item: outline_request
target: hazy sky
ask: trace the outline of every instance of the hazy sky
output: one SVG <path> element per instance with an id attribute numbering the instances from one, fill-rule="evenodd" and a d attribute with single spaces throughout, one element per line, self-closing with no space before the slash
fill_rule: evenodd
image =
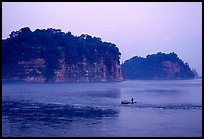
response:
<path id="1" fill-rule="evenodd" d="M 73 35 L 78 36 L 84 33 L 92 36 L 99 37 L 104 41 L 111 42 L 117 46 L 122 54 L 121 61 L 122 62 L 136 55 L 139 56 L 145 56 L 149 54 L 160 52 L 168 53 L 173 52 L 177 53 L 179 57 L 185 62 L 188 62 L 191 68 L 196 68 L 199 75 L 202 75 L 202 2 L 126 2 L 128 3 L 122 2 L 68 2 L 53 2 L 49 3 L 45 2 L 2 2 L 2 39 L 8 38 L 11 31 L 17 31 L 24 27 L 30 27 L 33 32 L 36 29 L 42 29 L 53 28 L 60 29 L 64 32 L 71 31 Z"/>

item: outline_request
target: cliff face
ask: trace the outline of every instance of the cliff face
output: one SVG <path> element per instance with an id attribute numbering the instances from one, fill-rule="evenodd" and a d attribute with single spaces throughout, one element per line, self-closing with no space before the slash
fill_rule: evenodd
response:
<path id="1" fill-rule="evenodd" d="M 65 59 L 59 59 L 59 68 L 54 70 L 54 75 L 52 79 L 47 82 L 97 82 L 118 81 L 122 81 L 123 79 L 121 71 L 121 67 L 119 63 L 112 61 L 111 69 L 109 70 L 107 66 L 104 64 L 102 60 L 98 63 L 93 63 L 95 64 L 91 65 L 86 61 L 80 62 L 75 65 L 70 65 L 65 63 Z M 46 71 L 46 62 L 45 60 L 41 58 L 37 58 L 37 59 L 30 61 L 19 61 L 18 64 L 18 69 L 21 71 L 17 71 L 11 76 L 7 76 L 4 80 L 16 81 L 37 82 L 45 82 L 47 81 L 45 73 Z"/>
<path id="2" fill-rule="evenodd" d="M 83 35 L 79 37 L 75 37 L 70 34 L 71 33 L 65 34 L 55 30 L 47 30 L 43 31 L 39 30 L 32 32 L 28 29 L 22 31 L 22 28 L 19 32 L 11 34 L 9 39 L 3 40 L 3 44 L 2 75 L 2 80 L 7 81 L 14 81 L 37 82 L 98 82 L 119 81 L 123 80 L 121 68 L 119 58 L 120 53 L 115 45 L 110 43 L 103 42 L 98 38 L 93 38 L 88 35 Z M 52 35 L 51 39 L 47 37 Z M 28 40 L 28 34 L 30 35 Z"/>
<path id="3" fill-rule="evenodd" d="M 109 71 L 108 68 L 104 63 L 102 60 L 98 63 L 93 63 L 95 64 L 91 65 L 85 60 L 82 62 L 77 63 L 77 65 L 70 65 L 65 63 L 65 59 L 59 59 L 60 64 L 60 68 L 54 71 L 54 78 L 55 82 L 97 82 L 116 81 L 122 81 L 123 79 L 122 77 L 120 64 L 114 61 L 112 61 L 111 68 Z"/>
<path id="4" fill-rule="evenodd" d="M 187 63 L 185 63 L 180 59 L 178 58 L 177 54 L 173 53 L 167 54 L 162 53 L 158 53 L 156 54 L 148 55 L 146 58 L 138 57 L 137 56 L 130 59 L 126 61 L 122 64 L 123 77 L 126 79 L 164 79 L 168 80 L 175 79 L 192 79 L 196 76 L 194 74 Z"/>
<path id="5" fill-rule="evenodd" d="M 175 73 L 179 73 L 181 69 L 181 67 L 177 64 L 173 63 L 172 61 L 166 60 L 167 61 L 163 61 L 162 64 L 163 67 L 166 74 L 164 78 L 166 79 L 170 79 L 175 78 L 173 77 L 177 74 Z"/>

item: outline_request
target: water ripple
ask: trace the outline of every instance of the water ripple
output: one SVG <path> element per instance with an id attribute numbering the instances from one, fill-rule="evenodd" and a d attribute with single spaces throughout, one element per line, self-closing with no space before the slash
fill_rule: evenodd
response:
<path id="1" fill-rule="evenodd" d="M 198 110 L 202 110 L 202 105 L 192 104 L 149 104 L 139 103 L 132 105 L 131 104 L 127 105 L 121 105 L 125 107 L 129 107 L 131 105 L 131 106 L 132 107 L 143 108 L 147 108 L 162 109 L 178 109 L 191 110 L 193 109 Z"/>
<path id="2" fill-rule="evenodd" d="M 110 117 L 114 116 L 113 117 L 118 115 L 118 111 L 108 108 L 102 108 L 86 106 L 74 106 L 70 105 L 50 104 L 34 103 L 30 103 L 23 101 L 3 101 L 2 104 L 2 112 L 4 117 L 10 117 L 9 119 L 13 120 L 13 122 L 18 121 L 27 121 L 28 123 L 37 122 L 35 121 L 42 122 L 47 122 L 48 124 L 53 123 L 66 123 L 72 121 L 71 119 L 76 118 L 90 118 L 88 119 L 95 118 Z"/>

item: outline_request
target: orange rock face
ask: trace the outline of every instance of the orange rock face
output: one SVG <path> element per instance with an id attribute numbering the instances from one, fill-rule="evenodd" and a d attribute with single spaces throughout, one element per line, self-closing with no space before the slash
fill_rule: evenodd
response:
<path id="1" fill-rule="evenodd" d="M 90 64 L 84 59 L 85 60 L 74 65 L 70 65 L 66 63 L 64 58 L 62 58 L 58 60 L 59 64 L 59 68 L 54 70 L 54 76 L 51 82 L 102 82 L 117 81 L 121 81 L 123 80 L 120 63 L 116 62 L 117 61 L 112 61 L 112 65 L 108 68 L 107 65 L 104 64 L 103 60 L 101 60 L 97 63 Z M 19 61 L 18 64 L 20 67 L 21 71 L 17 72 L 15 76 L 10 79 L 11 80 L 17 80 L 29 82 L 46 82 L 46 75 L 45 77 L 46 71 L 46 61 L 42 58 L 37 58 L 37 59 L 29 61 Z"/>
<path id="2" fill-rule="evenodd" d="M 89 65 L 85 59 L 83 62 L 78 63 L 75 65 L 69 65 L 65 63 L 65 59 L 60 59 L 59 62 L 61 63 L 61 67 L 55 71 L 55 82 L 96 82 L 118 81 L 122 81 L 123 79 L 122 75 L 121 68 L 120 64 L 114 61 L 113 61 L 110 71 L 108 68 L 103 62 L 102 60 L 98 63 L 90 64 Z M 77 65 L 79 66 L 76 66 Z"/>
<path id="3" fill-rule="evenodd" d="M 180 66 L 170 61 L 163 61 L 162 63 L 165 70 L 167 74 L 166 79 L 170 79 L 174 77 L 176 73 L 180 71 Z"/>

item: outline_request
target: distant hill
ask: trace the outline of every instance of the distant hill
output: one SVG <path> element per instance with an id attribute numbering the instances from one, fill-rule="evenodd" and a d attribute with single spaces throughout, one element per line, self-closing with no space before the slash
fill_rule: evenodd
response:
<path id="1" fill-rule="evenodd" d="M 121 54 L 115 44 L 107 42 L 102 42 L 100 38 L 91 36 L 87 34 L 83 34 L 80 36 L 74 36 L 69 32 L 65 33 L 58 29 L 49 28 L 47 29 L 37 29 L 32 32 L 29 27 L 25 27 L 17 31 L 11 32 L 10 37 L 2 41 L 2 81 L 14 81 L 37 82 L 93 82 L 97 81 L 101 82 L 110 81 L 123 81 L 120 63 L 119 59 Z"/>
<path id="2" fill-rule="evenodd" d="M 160 53 L 149 55 L 147 55 L 146 58 L 136 56 L 128 60 L 127 60 L 121 65 L 122 67 L 123 78 L 126 79 L 165 79 L 169 80 L 174 79 L 192 79 L 195 77 L 194 73 L 189 66 L 188 63 L 185 63 L 180 59 L 178 57 L 174 52 L 167 54 L 159 52 Z"/>

